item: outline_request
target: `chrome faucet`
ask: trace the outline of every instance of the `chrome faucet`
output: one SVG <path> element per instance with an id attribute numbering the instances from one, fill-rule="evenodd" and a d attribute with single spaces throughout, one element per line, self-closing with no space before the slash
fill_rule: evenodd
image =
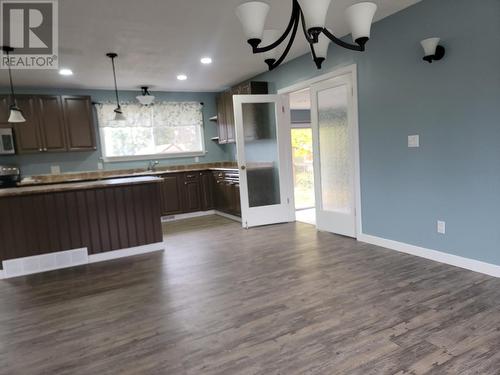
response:
<path id="1" fill-rule="evenodd" d="M 159 164 L 159 161 L 149 161 L 148 167 L 147 170 L 149 171 L 153 171 L 151 172 L 155 171 L 156 166 Z"/>

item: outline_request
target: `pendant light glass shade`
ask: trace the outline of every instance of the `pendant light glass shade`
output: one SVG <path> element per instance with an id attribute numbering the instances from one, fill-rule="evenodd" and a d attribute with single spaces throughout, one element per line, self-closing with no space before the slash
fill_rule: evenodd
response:
<path id="1" fill-rule="evenodd" d="M 17 107 L 13 105 L 11 106 L 10 107 L 10 113 L 8 121 L 10 123 L 19 123 L 26 122 L 26 120 L 23 115 L 20 109 Z"/>
<path id="2" fill-rule="evenodd" d="M 322 32 L 318 38 L 318 41 L 314 46 L 316 57 L 326 59 L 327 57 L 328 49 L 331 42 L 331 40 L 326 36 Z M 330 28 L 327 30 L 331 32 Z"/>
<path id="3" fill-rule="evenodd" d="M 377 9 L 377 5 L 373 3 L 369 2 L 360 2 L 362 3 L 355 4 L 351 6 L 346 9 L 346 15 L 348 24 L 349 24 L 352 35 L 353 40 L 355 43 L 358 39 L 365 38 L 370 39 L 371 27 L 375 13 Z"/>
<path id="4" fill-rule="evenodd" d="M 242 4 L 236 8 L 236 14 L 242 24 L 244 31 L 247 40 L 256 39 L 262 40 L 264 31 L 265 23 L 270 7 L 267 3 L 258 1 L 250 1 Z"/>
<path id="5" fill-rule="evenodd" d="M 327 13 L 331 2 L 331 0 L 297 0 L 300 6 L 304 15 L 307 30 L 310 30 L 312 28 L 324 28 L 326 20 Z"/>
<path id="6" fill-rule="evenodd" d="M 142 92 L 143 93 L 135 98 L 140 102 L 141 105 L 147 106 L 152 105 L 155 99 L 155 96 L 151 95 L 147 86 L 142 86 L 141 88 Z"/>
<path id="7" fill-rule="evenodd" d="M 421 44 L 424 50 L 425 56 L 434 56 L 436 53 L 437 46 L 439 45 L 440 39 L 441 38 L 434 37 L 433 38 L 429 38 L 421 41 Z"/>
<path id="8" fill-rule="evenodd" d="M 266 46 L 270 45 L 275 42 L 281 37 L 282 33 L 281 31 L 277 30 L 265 30 L 263 34 L 262 45 L 262 46 Z M 267 60 L 272 59 L 276 60 L 278 56 L 279 51 L 280 52 L 278 48 L 273 48 L 272 50 L 264 52 L 263 54 L 264 60 Z"/>
<path id="9" fill-rule="evenodd" d="M 114 118 L 115 121 L 126 121 L 126 118 L 122 111 L 121 107 L 119 107 L 114 110 L 115 115 Z"/>
<path id="10" fill-rule="evenodd" d="M 141 95 L 136 97 L 136 98 L 140 103 L 142 105 L 147 106 L 152 105 L 155 99 L 155 96 L 149 95 Z"/>

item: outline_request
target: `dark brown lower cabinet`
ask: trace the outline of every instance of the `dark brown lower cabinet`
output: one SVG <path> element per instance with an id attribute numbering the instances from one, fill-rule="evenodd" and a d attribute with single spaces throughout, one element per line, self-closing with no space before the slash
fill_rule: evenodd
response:
<path id="1" fill-rule="evenodd" d="M 200 177 L 198 172 L 193 172 L 191 173 L 185 173 L 184 178 L 183 198 L 184 202 L 184 211 L 185 213 L 202 211 L 201 182 Z"/>
<path id="2" fill-rule="evenodd" d="M 168 174 L 162 175 L 163 181 L 161 188 L 161 207 L 162 215 L 170 215 L 179 214 L 184 212 L 183 202 L 184 180 L 184 173 L 172 173 Z"/>
<path id="3" fill-rule="evenodd" d="M 214 180 L 210 171 L 204 171 L 200 173 L 201 185 L 201 205 L 202 211 L 206 211 L 211 210 L 215 208 L 214 201 Z"/>
<path id="4" fill-rule="evenodd" d="M 163 216 L 211 210 L 215 209 L 225 213 L 237 216 L 241 216 L 241 208 L 239 190 L 238 171 L 229 172 L 217 171 L 216 172 L 206 171 L 196 172 L 183 172 L 166 174 L 161 176 L 164 180 L 161 186 L 161 210 Z"/>
<path id="5" fill-rule="evenodd" d="M 220 172 L 213 172 L 214 190 L 214 204 L 216 210 L 235 216 L 241 216 L 241 211 L 240 192 L 238 174 L 237 172 Z"/>

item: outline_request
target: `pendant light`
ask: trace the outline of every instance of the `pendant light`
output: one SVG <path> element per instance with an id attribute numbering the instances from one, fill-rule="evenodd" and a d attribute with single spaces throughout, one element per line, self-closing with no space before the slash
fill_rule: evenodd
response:
<path id="1" fill-rule="evenodd" d="M 126 119 L 125 115 L 124 115 L 120 105 L 118 91 L 117 86 L 116 73 L 114 60 L 118 55 L 115 53 L 107 53 L 106 56 L 110 58 L 112 63 L 113 74 L 114 80 L 115 91 L 117 106 L 114 110 L 115 115 L 114 120 L 117 121 L 125 121 Z"/>
<path id="2" fill-rule="evenodd" d="M 9 57 L 11 52 L 14 50 L 13 47 L 5 46 L 1 48 L 7 54 L 7 64 L 9 75 L 11 94 L 11 103 L 9 108 L 10 112 L 8 120 L 9 123 L 18 123 L 27 122 L 23 115 L 21 110 L 17 105 L 14 89 L 11 70 L 10 61 Z"/>
<path id="3" fill-rule="evenodd" d="M 151 95 L 147 86 L 141 86 L 142 94 L 136 97 L 136 98 L 140 103 L 141 104 L 145 106 L 149 106 L 149 105 L 153 104 L 154 100 L 155 100 L 155 96 Z"/>

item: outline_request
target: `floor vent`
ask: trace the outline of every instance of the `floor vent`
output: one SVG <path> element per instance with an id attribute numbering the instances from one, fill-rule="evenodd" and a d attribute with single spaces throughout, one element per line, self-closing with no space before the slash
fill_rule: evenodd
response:
<path id="1" fill-rule="evenodd" d="M 88 263 L 88 255 L 87 248 L 80 248 L 82 249 L 77 249 L 46 254 L 35 256 L 6 260 L 2 262 L 4 272 L 3 275 L 4 278 L 14 277 L 53 270 L 80 265 Z"/>

